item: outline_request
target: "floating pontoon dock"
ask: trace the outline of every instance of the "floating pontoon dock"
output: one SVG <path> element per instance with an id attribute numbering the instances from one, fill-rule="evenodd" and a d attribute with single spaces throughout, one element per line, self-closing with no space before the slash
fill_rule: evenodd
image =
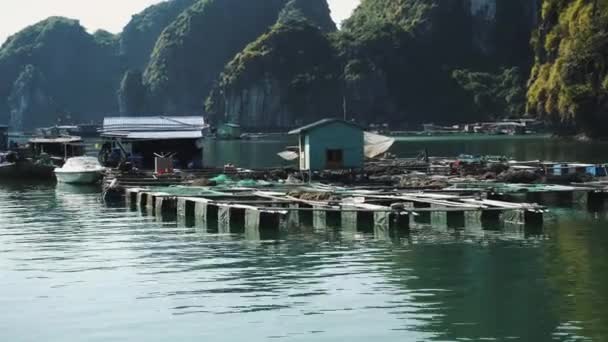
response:
<path id="1" fill-rule="evenodd" d="M 252 188 L 229 188 L 218 190 L 213 188 L 187 187 L 127 188 L 125 194 L 127 206 L 137 208 L 160 219 L 177 217 L 178 221 L 186 222 L 203 228 L 210 232 L 258 234 L 261 228 L 279 230 L 295 226 L 311 226 L 315 228 L 340 227 L 344 229 L 359 229 L 372 228 L 377 232 L 389 232 L 397 230 L 406 230 L 417 225 L 429 224 L 437 228 L 479 228 L 509 225 L 542 225 L 546 208 L 537 204 L 517 203 L 485 199 L 478 196 L 465 196 L 456 194 L 388 191 L 367 191 L 343 189 L 325 190 L 321 188 L 301 185 L 275 188 L 271 191 Z"/>

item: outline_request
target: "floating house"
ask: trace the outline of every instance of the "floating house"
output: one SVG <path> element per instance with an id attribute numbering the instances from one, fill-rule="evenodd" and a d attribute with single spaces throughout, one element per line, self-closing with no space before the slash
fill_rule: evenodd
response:
<path id="1" fill-rule="evenodd" d="M 209 127 L 202 116 L 173 117 L 157 116 L 155 117 L 113 117 L 105 118 L 101 132 L 103 144 L 100 154 L 100 158 L 104 166 L 115 167 L 126 161 L 130 162 L 139 169 L 152 170 L 157 166 L 158 159 L 171 159 L 175 168 L 184 169 L 196 169 L 202 167 L 203 149 L 202 143 L 203 131 Z"/>
<path id="2" fill-rule="evenodd" d="M 8 126 L 4 125 L 0 125 L 0 151 L 6 151 L 8 148 Z"/>
<path id="3" fill-rule="evenodd" d="M 298 140 L 300 153 L 299 160 L 299 166 L 301 171 L 311 171 L 345 169 L 356 169 L 364 167 L 364 132 L 362 128 L 353 123 L 338 119 L 324 119 L 289 132 L 289 134 L 299 136 Z"/>

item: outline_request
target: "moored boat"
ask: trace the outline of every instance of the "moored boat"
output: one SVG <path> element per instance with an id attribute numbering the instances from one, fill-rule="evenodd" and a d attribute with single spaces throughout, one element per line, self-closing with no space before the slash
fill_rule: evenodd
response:
<path id="1" fill-rule="evenodd" d="M 63 167 L 54 169 L 54 172 L 57 178 L 58 182 L 70 184 L 93 184 L 98 182 L 103 176 L 104 169 L 96 158 L 90 157 L 75 157 L 67 160 Z"/>
<path id="2" fill-rule="evenodd" d="M 0 180 L 25 179 L 29 179 L 45 181 L 50 181 L 54 180 L 54 169 L 63 165 L 67 159 L 71 157 L 80 156 L 84 154 L 84 145 L 81 137 L 67 136 L 59 136 L 46 136 L 31 138 L 26 145 L 22 146 L 15 145 L 11 146 L 11 150 L 5 153 L 0 153 Z"/>

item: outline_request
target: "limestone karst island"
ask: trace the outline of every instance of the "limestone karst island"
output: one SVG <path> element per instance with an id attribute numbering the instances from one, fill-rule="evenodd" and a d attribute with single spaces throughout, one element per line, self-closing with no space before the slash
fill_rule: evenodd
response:
<path id="1" fill-rule="evenodd" d="M 608 341 L 608 43 L 608 0 L 190 0 L 54 1 L 4 0 L 0 1 L 0 283 L 0 341 L 8 341 L 500 341 Z"/>

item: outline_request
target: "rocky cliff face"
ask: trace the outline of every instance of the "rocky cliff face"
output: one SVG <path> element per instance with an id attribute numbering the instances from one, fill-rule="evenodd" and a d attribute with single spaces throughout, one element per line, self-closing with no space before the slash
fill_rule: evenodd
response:
<path id="1" fill-rule="evenodd" d="M 268 32 L 249 45 L 229 63 L 207 101 L 206 108 L 216 121 L 239 123 L 245 127 L 261 129 L 282 129 L 325 116 L 332 116 L 339 111 L 341 83 L 339 79 L 339 65 L 333 48 L 328 39 L 316 25 L 306 20 L 296 20 L 278 23 Z"/>
<path id="2" fill-rule="evenodd" d="M 75 20 L 54 17 L 34 25 L 11 37 L 0 50 L 0 111 L 5 121 L 10 117 L 12 122 L 18 126 L 13 128 L 19 130 L 41 124 L 48 125 L 54 123 L 59 113 L 78 113 L 84 121 L 89 113 L 93 115 L 112 111 L 116 104 L 113 86 L 115 78 L 119 73 L 116 61 L 116 41 L 111 34 L 101 32 L 91 35 Z"/>
<path id="3" fill-rule="evenodd" d="M 207 102 L 207 109 L 221 121 L 239 122 L 245 126 L 262 128 L 291 126 L 325 116 L 342 116 L 342 99 L 346 100 L 346 115 L 362 123 L 391 122 L 399 125 L 428 121 L 455 122 L 515 111 L 512 101 L 495 101 L 485 109 L 476 99 L 482 94 L 519 94 L 524 78 L 515 74 L 521 70 L 527 70 L 533 55 L 528 44 L 535 19 L 537 3 L 527 0 L 364 0 L 340 32 L 316 36 L 309 34 L 305 39 L 293 20 L 299 16 L 285 13 L 309 13 L 308 23 L 323 29 L 320 10 L 328 15 L 329 10 L 320 3 L 316 12 L 292 0 L 281 13 L 278 26 L 246 48 L 229 64 Z M 314 60 L 313 46 L 327 46 L 330 52 L 324 59 L 336 61 L 316 65 L 301 63 L 297 53 Z M 291 86 L 303 79 L 306 87 L 296 92 Z M 510 76 L 508 87 L 497 81 L 505 74 Z M 469 84 L 470 80 L 494 80 L 483 85 Z M 453 72 L 462 69 L 457 75 L 476 75 L 472 77 L 454 79 Z M 293 69 L 291 73 L 284 73 L 282 63 Z M 320 92 L 311 91 L 313 82 Z M 310 51 L 305 43 L 312 40 Z M 276 43 L 281 41 L 292 42 L 288 44 Z"/>
<path id="4" fill-rule="evenodd" d="M 531 111 L 562 118 L 586 117 L 588 127 L 604 112 L 605 67 L 599 53 L 604 46 L 603 36 L 594 32 L 604 32 L 604 2 L 585 0 L 566 2 L 559 0 L 364 0 L 339 32 L 331 19 L 326 0 L 172 0 L 151 7 L 133 18 L 120 36 L 101 31 L 91 35 L 75 21 L 63 18 L 51 18 L 26 29 L 12 37 L 0 49 L 0 121 L 6 121 L 10 117 L 15 126 L 53 124 L 58 117 L 69 115 L 80 120 L 97 119 L 119 111 L 125 115 L 149 113 L 176 114 L 202 114 L 205 109 L 218 121 L 234 121 L 253 128 L 285 128 L 326 116 L 342 116 L 344 98 L 348 116 L 363 123 L 392 122 L 399 126 L 430 121 L 449 123 L 505 115 L 520 115 L 522 87 L 536 56 L 528 99 Z M 576 49 L 589 52 L 591 57 L 573 53 Z M 542 3 L 542 24 L 536 29 Z M 529 44 L 533 31 L 534 52 Z M 582 66 L 599 71 L 587 73 Z"/>
<path id="5" fill-rule="evenodd" d="M 159 4 L 148 7 L 143 11 L 133 16 L 131 20 L 125 27 L 120 37 L 120 54 L 123 56 L 126 68 L 143 70 L 148 63 L 151 54 L 155 44 L 162 31 L 177 18 L 180 14 L 193 5 L 198 0 L 173 0 L 162 2 Z"/>
<path id="6" fill-rule="evenodd" d="M 286 96 L 283 86 L 280 81 L 269 77 L 265 77 L 243 88 L 235 89 L 225 89 L 219 100 L 224 102 L 220 107 L 224 114 L 218 118 L 220 122 L 227 122 L 238 123 L 247 128 L 270 129 L 282 127 L 291 127 L 295 120 L 294 115 L 290 111 L 284 100 Z"/>
<path id="7" fill-rule="evenodd" d="M 474 44 L 484 56 L 491 58 L 495 65 L 507 66 L 512 65 L 528 69 L 532 61 L 532 52 L 530 44 L 531 35 L 537 25 L 541 0 L 471 0 L 471 11 L 473 26 L 473 36 Z"/>
<path id="8" fill-rule="evenodd" d="M 44 123 L 46 118 L 51 117 L 53 113 L 51 111 L 54 106 L 52 98 L 46 92 L 49 86 L 43 75 L 33 65 L 27 65 L 14 83 L 8 101 L 10 112 L 9 126 L 18 131 L 22 131 L 24 124 L 29 125 L 34 125 L 38 123 Z"/>
<path id="9" fill-rule="evenodd" d="M 156 45 L 149 64 L 144 74 L 144 82 L 149 94 L 150 107 L 156 111 L 170 114 L 201 113 L 204 107 L 204 101 L 218 76 L 229 61 L 250 42 L 255 40 L 277 21 L 280 12 L 286 4 L 287 0 L 269 0 L 263 1 L 241 0 L 201 0 L 191 7 L 162 33 Z"/>
<path id="10" fill-rule="evenodd" d="M 71 117 L 76 121 L 100 120 L 106 115 L 118 112 L 117 92 L 121 84 L 121 77 L 128 68 L 143 70 L 160 32 L 182 12 L 198 0 L 171 0 L 153 6 L 134 16 L 122 35 L 114 35 L 101 30 L 89 35 L 78 21 L 59 17 L 52 17 L 33 25 L 10 37 L 0 49 L 0 123 L 11 121 L 13 128 L 19 130 L 54 124 L 59 118 Z"/>

